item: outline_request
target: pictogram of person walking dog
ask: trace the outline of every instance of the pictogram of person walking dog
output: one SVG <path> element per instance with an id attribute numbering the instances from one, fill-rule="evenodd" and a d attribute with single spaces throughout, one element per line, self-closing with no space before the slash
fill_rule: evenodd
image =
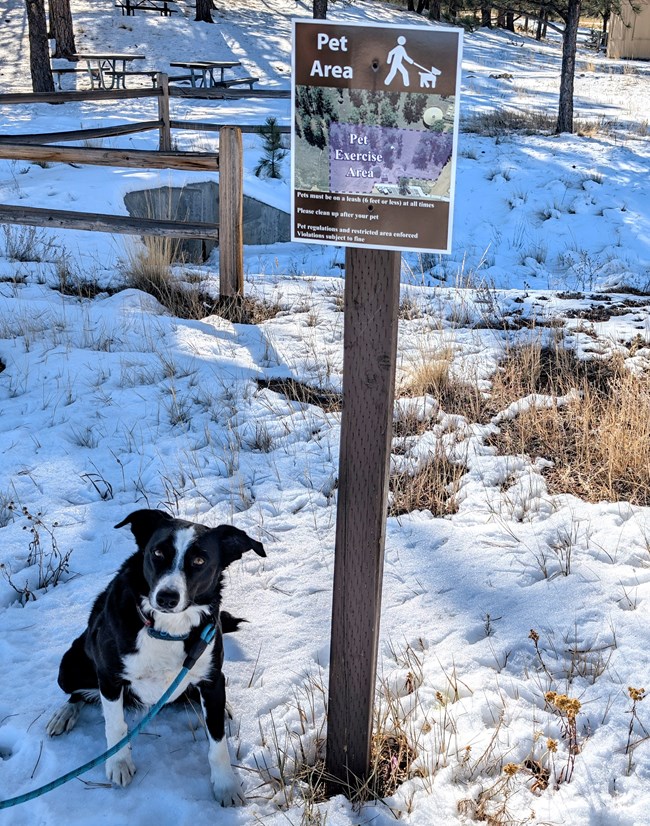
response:
<path id="1" fill-rule="evenodd" d="M 411 64 L 419 69 L 419 87 L 433 90 L 436 86 L 437 78 L 442 72 L 433 66 L 429 69 L 415 62 L 408 54 L 405 48 L 406 38 L 401 34 L 397 39 L 397 45 L 388 53 L 387 62 L 391 67 L 389 73 L 384 81 L 384 85 L 390 85 L 393 81 L 399 71 L 404 86 L 410 86 L 410 78 L 408 70 L 404 63 Z"/>

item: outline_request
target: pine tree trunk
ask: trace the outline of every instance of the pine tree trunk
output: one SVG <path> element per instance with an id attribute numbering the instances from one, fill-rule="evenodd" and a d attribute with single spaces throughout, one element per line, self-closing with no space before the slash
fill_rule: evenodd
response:
<path id="1" fill-rule="evenodd" d="M 491 6 L 486 4 L 481 6 L 481 27 L 492 28 L 491 15 Z"/>
<path id="2" fill-rule="evenodd" d="M 70 0 L 49 0 L 50 34 L 55 40 L 56 45 L 55 52 L 53 56 L 57 58 L 70 58 L 76 51 L 72 16 L 70 6 Z"/>
<path id="3" fill-rule="evenodd" d="M 429 19 L 436 21 L 441 21 L 441 0 L 430 0 L 429 13 Z"/>
<path id="4" fill-rule="evenodd" d="M 557 134 L 564 132 L 573 133 L 573 101 L 575 66 L 578 28 L 580 16 L 581 0 L 569 0 L 564 29 L 558 117 L 556 129 Z"/>
<path id="5" fill-rule="evenodd" d="M 32 82 L 32 88 L 34 92 L 54 92 L 55 90 L 50 64 L 50 60 L 44 0 L 25 0 L 26 6 L 29 35 L 30 57 L 30 70 Z"/>
<path id="6" fill-rule="evenodd" d="M 327 19 L 327 12 L 328 4 L 327 0 L 313 0 L 313 19 Z"/>
<path id="7" fill-rule="evenodd" d="M 212 4 L 212 0 L 196 0 L 196 11 L 195 22 L 200 22 L 213 23 L 211 12 Z"/>

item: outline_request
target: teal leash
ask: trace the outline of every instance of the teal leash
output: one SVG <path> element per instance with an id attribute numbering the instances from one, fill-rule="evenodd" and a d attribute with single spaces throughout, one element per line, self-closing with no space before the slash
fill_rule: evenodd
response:
<path id="1" fill-rule="evenodd" d="M 132 741 L 145 727 L 161 709 L 214 638 L 217 630 L 215 623 L 210 623 L 203 630 L 199 639 L 187 655 L 180 672 L 161 697 L 140 722 L 117 743 L 101 755 L 39 788 L 13 798 L 0 801 L 0 810 L 7 809 L 34 799 L 43 795 L 61 786 L 84 773 L 105 762 Z"/>

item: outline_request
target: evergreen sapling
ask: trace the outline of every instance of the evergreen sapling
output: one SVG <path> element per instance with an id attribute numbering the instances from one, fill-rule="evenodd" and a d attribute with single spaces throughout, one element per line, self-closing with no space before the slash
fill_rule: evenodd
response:
<path id="1" fill-rule="evenodd" d="M 282 146 L 282 139 L 280 131 L 278 127 L 276 118 L 272 117 L 268 117 L 264 126 L 260 127 L 259 131 L 263 138 L 263 156 L 259 161 L 254 170 L 256 176 L 260 177 L 277 178 L 281 178 L 281 163 L 289 151 Z"/>

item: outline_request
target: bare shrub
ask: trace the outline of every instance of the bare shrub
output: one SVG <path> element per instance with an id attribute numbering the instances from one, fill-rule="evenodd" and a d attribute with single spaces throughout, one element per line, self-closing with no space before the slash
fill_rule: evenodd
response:
<path id="1" fill-rule="evenodd" d="M 4 240 L 5 255 L 10 260 L 20 262 L 37 262 L 49 260 L 54 252 L 55 245 L 45 230 L 36 227 L 26 226 L 14 226 L 4 225 L 2 229 Z"/>
<path id="2" fill-rule="evenodd" d="M 59 523 L 53 522 L 51 526 L 45 523 L 40 512 L 33 514 L 23 505 L 22 514 L 26 521 L 23 529 L 29 531 L 31 537 L 28 546 L 29 551 L 25 568 L 36 568 L 36 577 L 31 577 L 28 573 L 23 586 L 16 582 L 16 576 L 5 563 L 0 564 L 0 571 L 8 583 L 18 595 L 19 601 L 23 604 L 36 599 L 36 591 L 47 591 L 50 587 L 54 587 L 69 573 L 69 561 L 73 550 L 61 551 L 55 534 Z M 7 506 L 8 511 L 15 512 L 17 506 L 11 501 Z"/>

